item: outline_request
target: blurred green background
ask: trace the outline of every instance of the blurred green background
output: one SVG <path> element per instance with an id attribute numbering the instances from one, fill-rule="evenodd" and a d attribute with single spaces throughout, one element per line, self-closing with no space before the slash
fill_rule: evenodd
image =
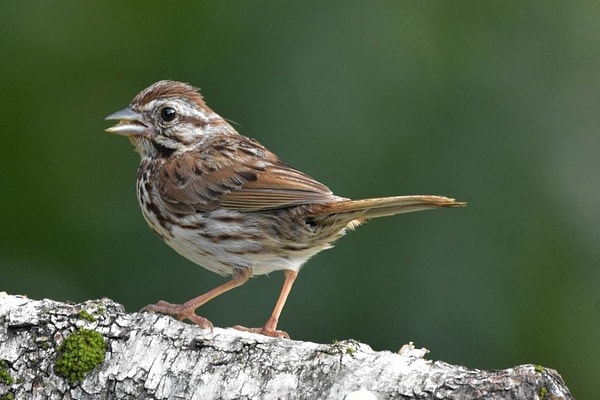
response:
<path id="1" fill-rule="evenodd" d="M 496 369 L 532 362 L 558 369 L 577 398 L 594 398 L 600 389 L 600 134 L 600 2 L 440 1 L 423 2 L 385 1 L 292 2 L 239 0 L 224 2 L 3 2 L 0 17 L 0 109 L 2 132 L 0 151 L 0 290 L 41 298 L 78 301 L 107 296 L 134 310 L 160 299 L 182 302 L 220 283 L 224 279 L 192 264 L 161 243 L 142 220 L 135 196 L 135 173 L 139 159 L 127 140 L 105 134 L 105 116 L 126 106 L 136 93 L 158 79 L 171 78 L 200 86 L 211 108 L 237 123 L 241 133 L 258 139 L 288 162 L 330 186 L 337 194 L 355 198 L 405 194 L 446 194 L 469 202 L 469 208 L 420 213 L 373 221 L 338 242 L 336 248 L 320 254 L 305 266 L 286 306 L 279 326 L 297 339 L 323 342 L 354 337 L 376 348 L 394 351 L 410 340 L 431 350 L 429 357 L 478 368 Z M 200 312 L 219 326 L 263 324 L 269 314 L 280 289 L 282 273 L 259 278 L 203 307 Z"/>

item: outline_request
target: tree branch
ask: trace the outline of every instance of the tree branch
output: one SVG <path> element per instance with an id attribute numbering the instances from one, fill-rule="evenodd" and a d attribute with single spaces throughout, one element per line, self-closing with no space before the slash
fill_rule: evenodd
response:
<path id="1" fill-rule="evenodd" d="M 485 399 L 573 399 L 559 374 L 553 370 L 539 366 L 525 365 L 499 371 L 475 370 L 423 358 L 428 350 L 415 348 L 412 344 L 404 345 L 397 354 L 389 352 L 375 352 L 367 345 L 351 340 L 328 344 L 319 344 L 282 339 L 276 339 L 229 329 L 215 328 L 213 332 L 154 313 L 125 313 L 123 306 L 108 299 L 93 300 L 78 304 L 68 304 L 45 299 L 40 301 L 0 293 L 0 399 L 92 398 L 197 399 Z"/>

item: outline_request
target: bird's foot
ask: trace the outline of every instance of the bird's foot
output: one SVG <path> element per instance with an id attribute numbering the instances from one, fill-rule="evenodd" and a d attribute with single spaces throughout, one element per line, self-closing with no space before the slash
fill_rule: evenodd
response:
<path id="1" fill-rule="evenodd" d="M 252 328 L 245 327 L 237 325 L 232 328 L 234 329 L 242 331 L 260 334 L 267 336 L 278 338 L 284 338 L 289 339 L 290 337 L 288 333 L 284 331 L 280 330 L 270 329 L 266 327 Z"/>
<path id="2" fill-rule="evenodd" d="M 149 305 L 140 310 L 141 312 L 149 311 L 164 314 L 172 315 L 180 321 L 187 319 L 204 329 L 210 329 L 211 333 L 213 330 L 213 324 L 207 319 L 194 313 L 195 310 L 185 306 L 185 304 L 173 304 L 162 300 L 154 304 Z"/>

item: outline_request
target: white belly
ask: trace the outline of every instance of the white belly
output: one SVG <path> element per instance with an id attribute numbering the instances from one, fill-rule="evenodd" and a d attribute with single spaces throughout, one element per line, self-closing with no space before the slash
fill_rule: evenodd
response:
<path id="1" fill-rule="evenodd" d="M 229 216 L 231 211 L 218 210 L 203 215 L 197 214 L 186 217 L 182 220 L 182 225 L 194 226 L 198 224 L 201 228 L 186 228 L 174 225 L 164 226 L 158 223 L 156 216 L 152 213 L 144 211 L 144 217 L 153 230 L 172 248 L 183 256 L 197 264 L 213 272 L 223 275 L 231 275 L 235 269 L 252 268 L 252 275 L 261 275 L 280 270 L 291 270 L 298 271 L 304 263 L 314 255 L 323 250 L 331 247 L 330 243 L 324 243 L 318 246 L 308 246 L 292 251 L 285 251 L 281 250 L 286 244 L 283 238 L 273 237 L 266 238 L 262 229 L 244 223 L 232 221 L 222 222 L 215 218 L 226 212 Z M 338 237 L 344 234 L 342 230 Z"/>

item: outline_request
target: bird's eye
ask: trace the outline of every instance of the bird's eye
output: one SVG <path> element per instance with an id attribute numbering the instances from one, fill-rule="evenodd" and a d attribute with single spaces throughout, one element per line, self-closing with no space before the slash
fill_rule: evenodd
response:
<path id="1" fill-rule="evenodd" d="M 176 117 L 177 113 L 174 108 L 170 107 L 164 107 L 161 111 L 160 113 L 161 117 L 165 122 L 169 122 L 173 121 Z"/>

